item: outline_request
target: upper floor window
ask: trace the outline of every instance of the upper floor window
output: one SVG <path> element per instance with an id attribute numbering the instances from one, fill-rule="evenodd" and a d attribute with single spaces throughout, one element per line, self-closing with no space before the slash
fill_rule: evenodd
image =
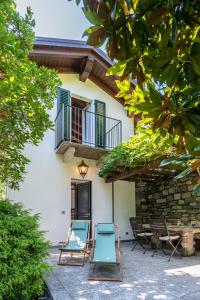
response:
<path id="1" fill-rule="evenodd" d="M 111 149 L 120 144 L 121 140 L 121 121 L 111 118 L 106 116 L 106 103 L 102 101 L 94 99 L 94 100 L 85 99 L 84 97 L 79 97 L 72 94 L 69 91 L 59 87 L 58 93 L 57 106 L 56 129 L 56 148 L 60 142 L 64 140 L 72 143 L 76 143 L 101 148 Z"/>

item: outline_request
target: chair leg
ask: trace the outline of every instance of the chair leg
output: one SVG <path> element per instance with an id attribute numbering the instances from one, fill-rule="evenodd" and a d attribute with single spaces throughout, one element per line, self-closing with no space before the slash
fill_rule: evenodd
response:
<path id="1" fill-rule="evenodd" d="M 162 251 L 166 256 L 167 254 L 163 248 L 161 248 Z"/>
<path id="2" fill-rule="evenodd" d="M 138 239 L 136 239 L 134 240 L 135 244 L 132 249 L 131 251 L 133 251 L 137 245 L 138 243 L 143 250 L 144 250 L 143 254 L 147 253 L 146 252 L 146 249 L 143 245 L 141 241 Z"/>
<path id="3" fill-rule="evenodd" d="M 156 247 L 152 255 L 153 258 L 154 256 L 157 252 L 158 252 L 159 248 L 158 244 L 156 244 Z"/>
<path id="4" fill-rule="evenodd" d="M 168 260 L 169 262 L 176 251 L 178 255 L 179 254 L 182 259 L 182 255 L 181 252 L 177 251 L 179 250 L 177 249 L 182 240 L 183 239 L 179 239 L 179 240 L 176 246 L 173 245 L 172 241 L 169 241 L 169 243 L 173 249 L 173 250 Z"/>
<path id="5" fill-rule="evenodd" d="M 133 251 L 137 245 L 139 243 L 137 242 L 139 241 L 135 240 L 133 241 L 134 245 L 131 251 Z"/>
<path id="6" fill-rule="evenodd" d="M 85 262 L 85 252 L 84 250 L 83 261 L 83 266 Z"/>
<path id="7" fill-rule="evenodd" d="M 146 252 L 146 249 L 140 240 L 138 240 L 138 242 L 141 247 L 141 249 L 142 247 L 144 251 L 143 254 L 147 253 Z"/>
<path id="8" fill-rule="evenodd" d="M 58 264 L 60 264 L 62 252 L 61 250 L 60 252 Z"/>
<path id="9" fill-rule="evenodd" d="M 152 255 L 153 258 L 156 252 L 157 254 L 158 249 L 155 249 L 155 250 Z"/>

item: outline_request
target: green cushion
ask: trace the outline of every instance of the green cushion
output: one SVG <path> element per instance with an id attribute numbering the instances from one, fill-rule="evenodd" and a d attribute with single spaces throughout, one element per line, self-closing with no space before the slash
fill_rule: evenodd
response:
<path id="1" fill-rule="evenodd" d="M 103 223 L 105 224 L 101 223 L 103 224 L 98 224 L 97 228 L 97 232 L 103 234 L 110 234 L 115 233 L 114 224 L 108 223 Z"/>
<path id="2" fill-rule="evenodd" d="M 97 227 L 96 241 L 95 246 L 94 253 L 93 262 L 98 263 L 116 263 L 117 261 L 116 257 L 115 240 L 115 236 L 114 225 L 112 224 L 98 224 Z M 99 228 L 101 232 L 102 230 L 103 232 L 104 233 L 99 233 Z M 113 229 L 112 234 L 111 231 L 112 227 Z M 104 226 L 102 228 L 102 225 L 106 225 Z M 106 226 L 108 225 L 113 225 L 111 226 Z"/>
<path id="3" fill-rule="evenodd" d="M 69 240 L 69 243 L 65 246 L 67 247 L 62 248 L 62 251 L 70 252 L 71 251 L 82 251 L 86 247 L 88 232 L 88 222 L 75 222 L 73 221 L 71 233 Z M 75 224 L 76 223 L 83 223 L 85 228 L 85 230 L 82 225 L 82 228 L 78 229 L 78 225 L 74 228 L 73 224 Z"/>
<path id="4" fill-rule="evenodd" d="M 73 221 L 72 224 L 72 229 L 75 230 L 85 230 L 86 228 L 86 223 L 84 222 L 77 221 Z"/>

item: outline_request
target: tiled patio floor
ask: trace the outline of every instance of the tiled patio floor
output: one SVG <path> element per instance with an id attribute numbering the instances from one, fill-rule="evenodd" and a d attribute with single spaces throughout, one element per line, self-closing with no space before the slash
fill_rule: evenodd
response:
<path id="1" fill-rule="evenodd" d="M 194 300 L 200 300 L 200 255 L 189 257 L 185 257 L 181 259 L 177 256 L 168 262 L 166 257 L 161 254 L 151 258 L 152 251 L 147 251 L 145 256 L 139 248 L 131 252 L 131 243 L 122 243 L 122 261 L 124 272 L 124 278 L 123 282 L 106 282 L 88 281 L 88 277 L 89 263 L 87 262 L 84 267 L 68 266 L 57 266 L 58 256 L 58 249 L 52 249 L 49 259 L 49 263 L 56 266 L 55 270 L 48 276 L 47 283 L 52 295 L 55 300 L 98 300 L 103 299 L 107 300 L 132 299 L 149 300 L 154 299 L 167 300 L 171 299 Z"/>

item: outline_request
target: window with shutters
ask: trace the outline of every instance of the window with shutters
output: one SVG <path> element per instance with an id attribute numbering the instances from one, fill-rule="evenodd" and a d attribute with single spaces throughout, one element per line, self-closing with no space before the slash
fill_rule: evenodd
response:
<path id="1" fill-rule="evenodd" d="M 58 88 L 57 107 L 56 128 L 56 145 L 57 153 L 62 153 L 67 146 L 67 144 L 71 144 L 75 145 L 77 150 L 78 145 L 86 146 L 90 146 L 93 148 L 108 150 L 113 148 L 121 144 L 121 121 L 106 116 L 106 106 L 105 102 L 98 100 L 92 100 L 84 101 L 83 97 L 79 99 L 69 93 L 71 92 L 62 88 Z"/>

